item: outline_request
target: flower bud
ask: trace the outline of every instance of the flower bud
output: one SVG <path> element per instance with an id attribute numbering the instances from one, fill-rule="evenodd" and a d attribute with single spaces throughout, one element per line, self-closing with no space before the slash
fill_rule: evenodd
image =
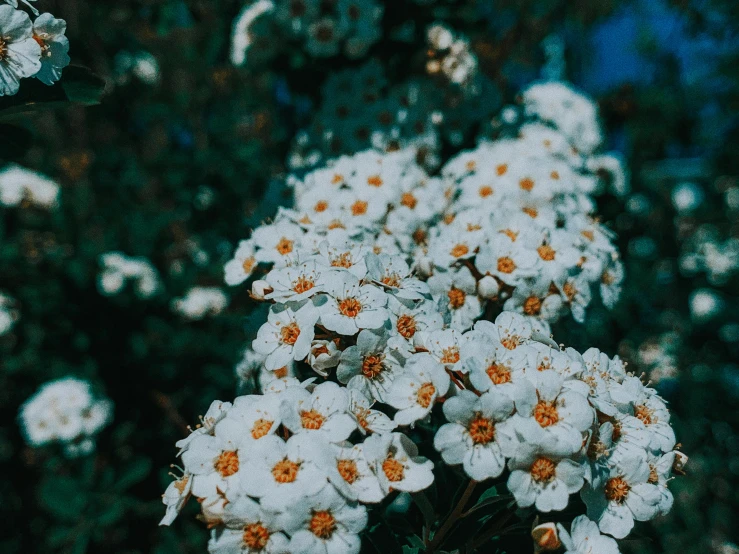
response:
<path id="1" fill-rule="evenodd" d="M 434 264 L 431 258 L 427 256 L 423 256 L 418 260 L 417 265 L 418 271 L 424 276 L 429 276 L 433 274 Z"/>
<path id="2" fill-rule="evenodd" d="M 531 535 L 535 545 L 535 549 L 537 552 L 557 550 L 561 546 L 556 525 L 554 522 L 547 522 L 534 527 L 531 532 Z"/>
<path id="3" fill-rule="evenodd" d="M 478 282 L 478 292 L 479 296 L 485 299 L 491 299 L 498 295 L 499 289 L 499 285 L 495 278 L 489 275 L 487 275 Z"/>
<path id="4" fill-rule="evenodd" d="M 675 451 L 675 458 L 673 464 L 673 469 L 676 473 L 680 473 L 684 472 L 684 469 L 687 463 L 688 463 L 689 457 L 682 452 L 678 451 Z"/>
<path id="5" fill-rule="evenodd" d="M 328 375 L 328 369 L 332 368 L 337 366 L 341 356 L 341 352 L 333 341 L 321 340 L 313 340 L 310 352 L 307 358 L 307 362 L 315 372 L 324 377 Z"/>
<path id="6" fill-rule="evenodd" d="M 260 300 L 264 300 L 265 296 L 274 290 L 270 286 L 268 282 L 264 280 L 255 280 L 252 285 L 251 295 L 255 299 Z"/>

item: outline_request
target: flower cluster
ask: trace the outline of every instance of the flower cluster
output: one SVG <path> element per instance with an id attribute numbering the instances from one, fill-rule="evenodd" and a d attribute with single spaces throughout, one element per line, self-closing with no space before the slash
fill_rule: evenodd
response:
<path id="1" fill-rule="evenodd" d="M 382 4 L 374 0 L 339 0 L 335 2 L 322 2 L 318 0 L 260 0 L 246 5 L 234 22 L 231 40 L 231 59 L 236 66 L 246 63 L 247 51 L 254 51 L 258 59 L 268 57 L 276 52 L 275 35 L 299 42 L 305 52 L 314 57 L 330 57 L 342 53 L 350 58 L 359 58 L 365 55 L 370 47 L 381 37 L 381 21 L 384 9 Z"/>
<path id="2" fill-rule="evenodd" d="M 468 85 L 475 75 L 478 67 L 477 58 L 471 50 L 469 42 L 464 38 L 455 36 L 449 28 L 440 24 L 434 24 L 427 31 L 427 41 L 429 45 L 428 58 L 426 65 L 427 72 L 432 75 L 441 74 L 452 83 L 459 85 Z"/>
<path id="3" fill-rule="evenodd" d="M 57 205 L 59 194 L 59 186 L 56 182 L 41 174 L 14 164 L 9 164 L 0 171 L 0 205 L 11 207 L 19 206 L 24 203 L 45 209 L 50 209 Z"/>
<path id="4" fill-rule="evenodd" d="M 35 447 L 54 442 L 61 443 L 66 455 L 72 457 L 86 454 L 92 451 L 95 445 L 94 436 L 112 419 L 112 401 L 94 396 L 89 381 L 68 377 L 46 383 L 20 407 L 19 420 L 21 428 L 28 444 Z"/>
<path id="5" fill-rule="evenodd" d="M 32 21 L 28 14 L 17 7 L 17 2 L 8 2 L 0 7 L 0 96 L 17 94 L 21 79 L 35 77 L 48 86 L 61 79 L 62 69 L 71 62 L 68 55 L 69 43 L 65 35 L 66 21 L 54 18 L 49 12 L 39 15 L 36 9 L 28 5 L 37 17 Z"/>
<path id="6" fill-rule="evenodd" d="M 0 292 L 0 336 L 1 336 L 9 332 L 18 318 L 18 314 L 14 307 L 15 303 L 12 298 Z"/>
<path id="7" fill-rule="evenodd" d="M 222 290 L 216 287 L 194 287 L 186 292 L 184 297 L 173 299 L 171 303 L 171 309 L 185 318 L 191 320 L 200 320 L 206 317 L 216 315 L 223 311 L 228 305 L 228 297 Z"/>
<path id="8" fill-rule="evenodd" d="M 109 252 L 100 257 L 101 270 L 98 279 L 98 288 L 101 293 L 107 296 L 117 295 L 122 291 L 128 282 L 133 283 L 133 287 L 138 297 L 146 299 L 157 293 L 161 286 L 158 273 L 154 267 L 145 257 L 130 257 L 118 252 Z"/>
<path id="9" fill-rule="evenodd" d="M 739 239 L 731 237 L 722 241 L 716 228 L 711 226 L 701 226 L 695 232 L 684 244 L 680 260 L 680 267 L 682 272 L 690 276 L 700 273 L 705 273 L 708 281 L 711 285 L 718 286 L 725 285 L 733 275 L 739 272 Z"/>
<path id="10" fill-rule="evenodd" d="M 417 455 L 417 448 L 403 430 L 430 416 L 435 407 L 447 421 L 437 429 L 433 443 L 447 465 L 459 465 L 472 480 L 483 481 L 507 475 L 507 487 L 519 507 L 534 507 L 541 513 L 564 510 L 572 494 L 580 492 L 591 518 L 603 532 L 623 539 L 635 524 L 670 510 L 673 498 L 667 487 L 673 468 L 683 466 L 686 458 L 676 450 L 666 403 L 620 362 L 592 349 L 581 355 L 572 349 L 562 350 L 548 338 L 541 342 L 525 317 L 505 311 L 494 322 L 480 321 L 464 333 L 443 326 L 441 314 L 430 308 L 422 282 L 400 274 L 396 285 L 384 285 L 381 279 L 358 280 L 350 268 L 330 269 L 306 288 L 313 276 L 303 265 L 289 275 L 284 269 L 275 283 L 302 283 L 300 291 L 273 288 L 272 298 L 288 295 L 280 309 L 273 309 L 252 348 L 263 357 L 263 376 L 272 372 L 272 380 L 264 380 L 263 394 L 238 397 L 233 403 L 215 402 L 194 432 L 179 443 L 183 475 L 171 484 L 163 498 L 168 510 L 162 523 L 170 524 L 190 494 L 199 500 L 205 519 L 214 529 L 209 551 L 226 552 L 237 544 L 246 549 L 275 548 L 267 551 L 330 552 L 342 543 L 348 552 L 359 552 L 359 534 L 367 523 L 366 506 L 379 502 L 393 491 L 418 492 L 433 483 L 433 463 Z M 325 379 L 317 385 L 313 377 L 302 382 L 288 375 L 297 363 L 306 363 Z M 364 263 L 371 272 L 378 260 L 367 254 Z"/>

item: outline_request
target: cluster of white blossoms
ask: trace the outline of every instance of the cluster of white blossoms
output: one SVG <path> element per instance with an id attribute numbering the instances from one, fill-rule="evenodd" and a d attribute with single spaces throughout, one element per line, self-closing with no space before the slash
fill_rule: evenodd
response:
<path id="1" fill-rule="evenodd" d="M 441 74 L 452 83 L 459 85 L 466 85 L 473 79 L 478 68 L 478 62 L 476 56 L 471 50 L 468 40 L 463 37 L 457 37 L 447 26 L 440 24 L 434 24 L 427 31 L 427 40 L 429 47 L 428 55 L 429 59 L 426 64 L 426 70 L 431 75 Z"/>
<path id="2" fill-rule="evenodd" d="M 708 281 L 711 285 L 718 286 L 725 285 L 735 274 L 739 273 L 739 239 L 730 237 L 722 241 L 716 228 L 706 225 L 698 228 L 688 239 L 683 246 L 680 261 L 680 268 L 683 273 L 690 276 L 700 273 L 705 273 Z"/>
<path id="3" fill-rule="evenodd" d="M 33 21 L 26 12 L 18 8 L 17 0 L 6 0 L 6 4 L 0 5 L 0 96 L 17 94 L 21 79 L 35 77 L 48 86 L 61 79 L 62 69 L 71 62 L 68 55 L 69 43 L 65 35 L 66 29 L 66 22 L 47 13 L 39 15 L 36 9 L 26 3 L 36 17 Z"/>
<path id="4" fill-rule="evenodd" d="M 4 335 L 11 330 L 18 318 L 18 314 L 16 309 L 14 309 L 15 301 L 9 296 L 0 292 L 0 336 Z"/>
<path id="5" fill-rule="evenodd" d="M 231 60 L 236 65 L 244 65 L 248 55 L 263 59 L 274 54 L 282 41 L 274 41 L 275 36 L 298 41 L 305 52 L 314 57 L 330 57 L 342 53 L 350 58 L 359 58 L 365 55 L 369 49 L 382 36 L 381 22 L 384 10 L 383 5 L 375 0 L 338 0 L 334 2 L 324 2 L 320 0 L 260 0 L 248 2 L 234 22 L 231 40 Z"/>
<path id="6" fill-rule="evenodd" d="M 0 205 L 8 207 L 16 207 L 25 203 L 39 208 L 48 209 L 55 207 L 58 201 L 60 187 L 56 182 L 41 174 L 14 164 L 7 164 L 0 172 Z"/>
<path id="7" fill-rule="evenodd" d="M 44 383 L 40 389 L 21 406 L 19 413 L 19 424 L 29 446 L 37 447 L 50 443 L 61 443 L 66 455 L 72 457 L 86 454 L 92 451 L 95 445 L 94 437 L 112 418 L 112 401 L 94 396 L 89 381 L 68 377 Z"/>
<path id="8" fill-rule="evenodd" d="M 191 320 L 200 320 L 208 317 L 217 315 L 223 311 L 228 305 L 228 296 L 220 289 L 216 287 L 193 287 L 187 291 L 184 297 L 173 299 L 171 303 L 171 310 L 185 318 Z"/>
<path id="9" fill-rule="evenodd" d="M 131 283 L 136 295 L 144 299 L 148 298 L 157 293 L 161 286 L 159 274 L 150 261 L 143 257 L 130 257 L 118 252 L 110 252 L 100 256 L 101 270 L 98 277 L 98 288 L 101 293 L 107 296 L 117 295 L 122 292 L 127 284 Z"/>
<path id="10" fill-rule="evenodd" d="M 557 536 L 574 552 L 585 552 L 577 544 L 613 543 L 600 532 L 623 539 L 635 524 L 669 511 L 673 497 L 667 487 L 674 467 L 680 470 L 687 459 L 677 450 L 666 403 L 618 360 L 591 348 L 582 355 L 538 335 L 522 315 L 504 311 L 494 322 L 480 321 L 464 333 L 444 325 L 442 315 L 431 306 L 423 283 L 405 274 L 397 259 L 367 254 L 364 263 L 322 270 L 314 263 L 276 270 L 271 297 L 276 302 L 252 347 L 263 356 L 263 376 L 272 372 L 272 380 L 264 380 L 263 394 L 240 396 L 232 403 L 214 402 L 199 427 L 179 443 L 182 471 L 163 496 L 168 511 L 161 523 L 170 524 L 189 497 L 195 496 L 212 531 L 209 552 L 360 552 L 360 533 L 367 524 L 367 509 L 395 491 L 416 492 L 432 485 L 434 464 L 422 456 L 404 430 L 429 417 L 436 405 L 446 421 L 436 432 L 432 443 L 445 464 L 460 467 L 474 482 L 503 477 L 518 507 L 533 507 L 542 514 L 566 509 L 571 495 L 580 492 L 595 528 L 575 524 L 571 537 L 562 529 Z M 324 379 L 286 377 L 297 362 L 306 364 Z M 395 284 L 383 284 L 383 275 Z"/>

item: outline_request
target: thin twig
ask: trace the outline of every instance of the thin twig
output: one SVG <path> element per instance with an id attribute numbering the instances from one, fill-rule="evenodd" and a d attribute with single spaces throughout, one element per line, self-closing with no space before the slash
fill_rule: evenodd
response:
<path id="1" fill-rule="evenodd" d="M 431 543 L 426 543 L 425 548 L 427 554 L 432 554 L 439 546 L 447 533 L 458 519 L 464 508 L 471 496 L 477 483 L 475 480 L 470 480 L 470 482 L 460 498 L 454 509 L 430 542 Z"/>
<path id="2" fill-rule="evenodd" d="M 181 415 L 169 396 L 162 392 L 155 390 L 151 390 L 150 395 L 155 402 L 164 412 L 167 418 L 186 435 L 190 433 L 190 428 L 187 422 L 182 415 Z"/>

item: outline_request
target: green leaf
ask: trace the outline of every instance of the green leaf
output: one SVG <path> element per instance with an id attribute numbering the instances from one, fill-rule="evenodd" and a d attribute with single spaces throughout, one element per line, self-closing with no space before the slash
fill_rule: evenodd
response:
<path id="1" fill-rule="evenodd" d="M 16 118 L 20 116 L 32 114 L 41 110 L 60 108 L 73 104 L 88 106 L 100 103 L 105 87 L 105 81 L 86 68 L 79 66 L 69 66 L 64 69 L 62 79 L 54 85 L 48 86 L 35 79 L 23 79 L 18 93 L 12 96 L 0 97 L 0 120 L 7 120 Z"/>
<path id="2" fill-rule="evenodd" d="M 129 463 L 121 474 L 114 486 L 115 491 L 123 491 L 140 482 L 151 472 L 151 462 L 148 458 L 140 457 L 135 458 Z"/>
<path id="3" fill-rule="evenodd" d="M 38 493 L 40 502 L 44 508 L 54 516 L 62 520 L 73 521 L 79 518 L 83 512 L 87 503 L 87 496 L 74 479 L 62 476 L 51 476 L 44 479 L 39 487 Z"/>

